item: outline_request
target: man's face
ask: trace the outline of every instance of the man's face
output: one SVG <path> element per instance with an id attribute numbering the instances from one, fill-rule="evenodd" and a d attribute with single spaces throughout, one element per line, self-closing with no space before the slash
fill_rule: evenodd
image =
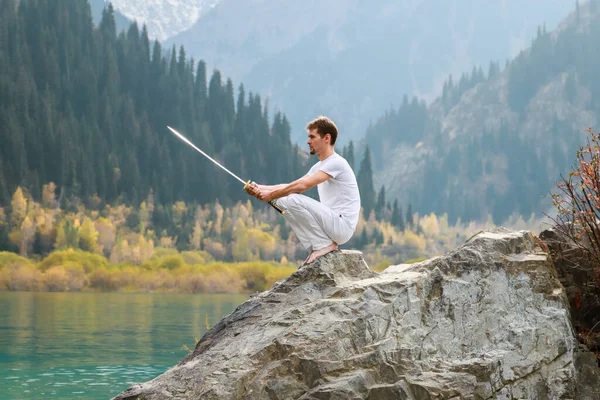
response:
<path id="1" fill-rule="evenodd" d="M 327 146 L 327 140 L 326 142 L 327 134 L 322 138 L 320 134 L 317 131 L 317 129 L 313 129 L 308 132 L 308 139 L 307 143 L 309 146 L 309 150 L 311 155 L 318 154 Z"/>

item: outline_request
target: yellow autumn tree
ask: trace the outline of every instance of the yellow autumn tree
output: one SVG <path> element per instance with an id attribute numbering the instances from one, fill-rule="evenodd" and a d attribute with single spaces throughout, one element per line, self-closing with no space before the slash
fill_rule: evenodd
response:
<path id="1" fill-rule="evenodd" d="M 154 250 L 154 242 L 145 238 L 141 233 L 138 237 L 138 241 L 136 245 L 131 249 L 131 259 L 135 265 L 139 265 L 152 257 Z"/>
<path id="2" fill-rule="evenodd" d="M 404 245 L 410 249 L 417 254 L 422 254 L 426 247 L 426 242 L 425 238 L 421 236 L 416 234 L 409 230 L 406 230 L 403 235 Z"/>
<path id="3" fill-rule="evenodd" d="M 34 215 L 36 228 L 39 235 L 40 244 L 45 251 L 49 251 L 51 249 L 56 237 L 56 226 L 55 220 L 60 214 L 60 210 L 44 208 L 37 206 L 36 205 Z"/>
<path id="4" fill-rule="evenodd" d="M 122 240 L 114 246 L 111 253 L 109 260 L 113 263 L 119 263 L 123 261 L 130 260 L 131 258 L 131 249 L 127 240 Z"/>
<path id="5" fill-rule="evenodd" d="M 213 257 L 217 260 L 223 260 L 227 254 L 227 250 L 223 244 L 219 242 L 215 241 L 210 238 L 203 238 L 203 247 L 205 251 L 206 251 Z"/>
<path id="6" fill-rule="evenodd" d="M 57 229 L 56 239 L 54 244 L 54 248 L 58 250 L 62 249 L 71 248 L 79 248 L 79 236 L 78 221 L 75 223 L 69 219 L 61 221 Z"/>
<path id="7" fill-rule="evenodd" d="M 215 220 L 213 226 L 213 230 L 214 234 L 216 237 L 220 237 L 222 233 L 222 227 L 224 211 L 223 207 L 219 204 L 218 199 L 214 206 Z"/>
<path id="8" fill-rule="evenodd" d="M 177 241 L 177 237 L 163 236 L 159 239 L 159 243 L 160 247 L 167 248 L 175 248 L 176 243 Z"/>
<path id="9" fill-rule="evenodd" d="M 422 227 L 425 237 L 438 237 L 440 234 L 440 225 L 437 216 L 433 213 L 425 216 L 420 220 L 420 226 Z"/>
<path id="10" fill-rule="evenodd" d="M 97 242 L 100 247 L 102 252 L 106 255 L 110 254 L 115 243 L 116 237 L 116 230 L 111 221 L 102 217 L 97 219 L 94 223 L 95 228 L 98 233 Z"/>
<path id="11" fill-rule="evenodd" d="M 47 184 L 43 185 L 42 194 L 42 205 L 47 208 L 58 208 L 58 203 L 56 199 L 56 185 L 54 182 L 50 182 Z"/>
<path id="12" fill-rule="evenodd" d="M 22 190 L 19 185 L 15 191 L 12 198 L 11 203 L 11 207 L 10 222 L 12 227 L 19 229 L 26 216 L 27 212 L 27 200 L 24 195 Z"/>
<path id="13" fill-rule="evenodd" d="M 265 260 L 272 260 L 275 250 L 276 242 L 274 237 L 267 232 L 262 231 L 258 229 L 248 229 L 249 239 L 248 247 L 253 254 L 260 254 L 260 259 Z"/>
<path id="14" fill-rule="evenodd" d="M 139 213 L 138 213 L 141 225 L 142 223 L 141 229 L 141 233 L 143 234 L 146 228 L 149 226 L 150 222 L 150 214 L 147 208 L 146 202 L 145 201 L 140 204 L 140 205 Z"/>
<path id="15" fill-rule="evenodd" d="M 55 241 L 54 244 L 54 248 L 58 250 L 65 249 L 66 247 L 66 235 L 64 227 L 64 221 L 61 221 L 61 222 L 57 228 Z"/>
<path id="16" fill-rule="evenodd" d="M 20 247 L 22 240 L 22 233 L 20 229 L 13 229 L 9 234 L 8 236 L 11 243 L 16 246 L 20 249 Z"/>
<path id="17" fill-rule="evenodd" d="M 182 227 L 183 223 L 184 216 L 186 215 L 188 210 L 186 205 L 185 202 L 181 201 L 176 201 L 172 206 L 172 216 L 174 224 L 178 227 Z"/>
<path id="18" fill-rule="evenodd" d="M 189 247 L 192 250 L 199 250 L 201 249 L 201 245 L 204 234 L 204 233 L 200 224 L 200 221 L 196 220 L 195 224 L 194 229 L 190 238 L 190 242 Z"/>
<path id="19" fill-rule="evenodd" d="M 34 222 L 30 216 L 26 216 L 20 228 L 21 232 L 21 241 L 19 245 L 20 253 L 21 256 L 27 257 L 31 250 L 36 230 L 36 226 Z"/>
<path id="20" fill-rule="evenodd" d="M 244 223 L 241 219 L 238 219 L 234 228 L 233 232 L 233 236 L 234 240 L 232 246 L 231 253 L 234 261 L 246 261 L 250 259 L 252 254 L 249 248 L 249 238 L 248 231 Z"/>
<path id="21" fill-rule="evenodd" d="M 82 250 L 94 253 L 100 253 L 102 249 L 98 242 L 99 233 L 96 229 L 93 222 L 89 217 L 85 217 L 82 225 L 79 230 L 79 246 Z"/>

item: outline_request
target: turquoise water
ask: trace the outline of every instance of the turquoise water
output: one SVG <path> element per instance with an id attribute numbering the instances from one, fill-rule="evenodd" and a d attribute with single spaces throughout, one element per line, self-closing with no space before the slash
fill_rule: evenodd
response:
<path id="1" fill-rule="evenodd" d="M 207 330 L 206 325 L 212 326 L 247 299 L 247 295 L 128 294 L 116 293 L 24 293 L 0 292 L 0 399 L 109 399 L 135 383 L 147 381 L 164 372 L 189 353 L 183 346 L 193 349 L 195 343 Z"/>

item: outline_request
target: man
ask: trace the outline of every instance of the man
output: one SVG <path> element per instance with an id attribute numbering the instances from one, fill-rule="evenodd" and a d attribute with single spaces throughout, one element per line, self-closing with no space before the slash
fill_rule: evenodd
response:
<path id="1" fill-rule="evenodd" d="M 289 184 L 269 185 L 259 185 L 253 182 L 245 188 L 248 193 L 265 202 L 275 200 L 276 204 L 284 210 L 284 215 L 302 245 L 311 251 L 303 265 L 311 263 L 323 255 L 335 250 L 350 239 L 355 231 L 358 222 L 361 204 L 355 174 L 346 160 L 334 151 L 334 147 L 338 134 L 337 126 L 328 117 L 319 117 L 307 124 L 308 143 L 311 155 L 316 154 L 319 160 L 305 176 Z M 301 194 L 315 186 L 318 187 L 320 202 Z"/>

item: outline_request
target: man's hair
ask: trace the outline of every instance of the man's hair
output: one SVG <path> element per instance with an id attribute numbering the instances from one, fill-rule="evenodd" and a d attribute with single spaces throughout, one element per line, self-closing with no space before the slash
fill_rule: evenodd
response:
<path id="1" fill-rule="evenodd" d="M 333 121 L 327 117 L 323 116 L 320 116 L 315 119 L 311 121 L 307 124 L 306 129 L 310 131 L 311 130 L 316 129 L 322 138 L 327 134 L 331 134 L 331 145 L 334 145 L 336 141 L 338 133 L 337 127 Z"/>

